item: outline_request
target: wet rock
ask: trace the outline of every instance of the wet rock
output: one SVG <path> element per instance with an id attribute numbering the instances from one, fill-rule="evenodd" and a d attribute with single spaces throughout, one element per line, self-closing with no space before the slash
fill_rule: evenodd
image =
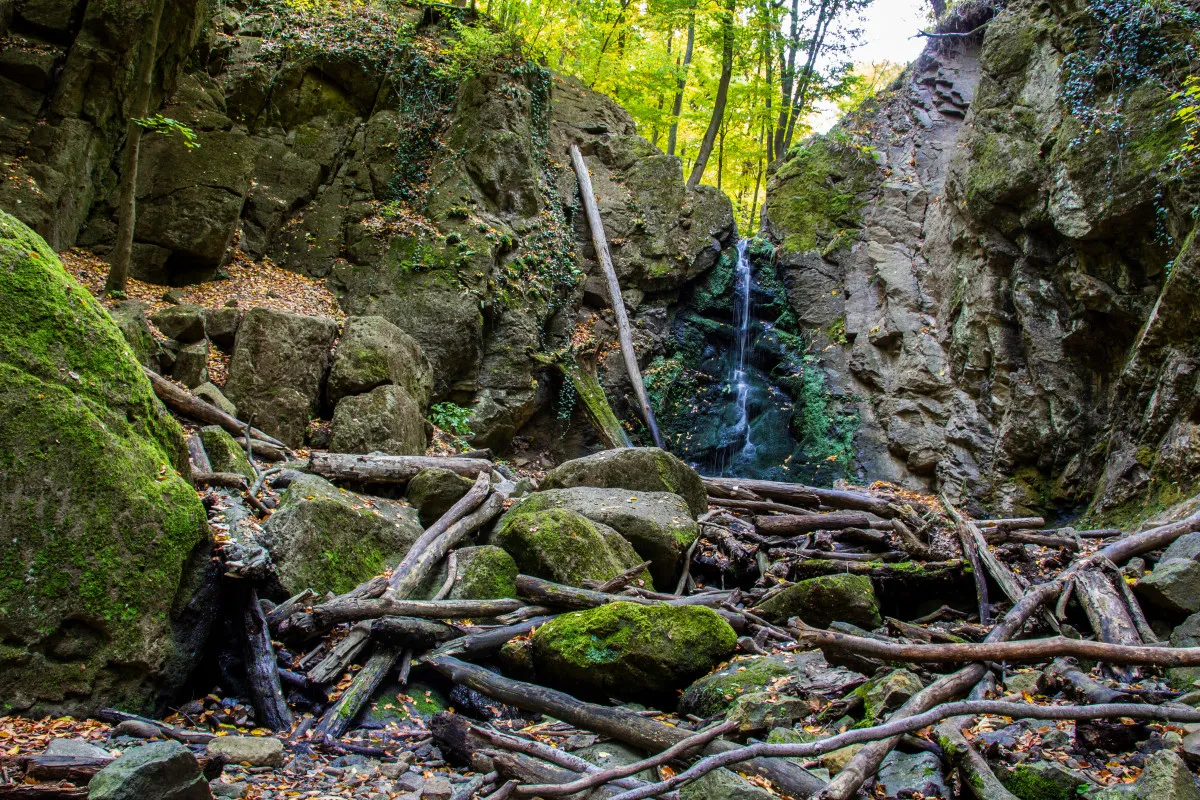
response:
<path id="1" fill-rule="evenodd" d="M 210 790 L 214 797 L 223 798 L 227 798 L 230 800 L 241 800 L 247 793 L 249 786 L 248 782 L 240 781 L 226 782 L 222 780 L 216 780 L 209 783 Z"/>
<path id="2" fill-rule="evenodd" d="M 949 798 L 950 794 L 943 775 L 940 760 L 936 755 L 924 751 L 913 754 L 908 754 L 892 751 L 884 760 L 877 775 L 877 785 L 884 787 L 881 795 L 887 798 L 910 798 L 915 796 Z"/>
<path id="3" fill-rule="evenodd" d="M 581 486 L 572 488 L 539 491 L 522 500 L 514 509 L 520 514 L 552 508 L 565 508 L 576 512 L 594 521 L 611 527 L 628 540 L 643 559 L 651 561 L 650 571 L 658 587 L 673 587 L 679 578 L 683 554 L 699 535 L 699 529 L 685 500 L 677 494 L 651 491 L 638 491 Z"/>
<path id="4" fill-rule="evenodd" d="M 151 723 L 138 720 L 124 720 L 114 727 L 113 732 L 113 736 L 124 736 L 139 739 L 146 739 L 159 738 L 163 736 L 162 730 Z"/>
<path id="5" fill-rule="evenodd" d="M 432 525 L 436 521 L 470 490 L 474 482 L 450 470 L 439 468 L 430 468 L 419 471 L 409 482 L 406 497 L 420 512 L 421 523 L 426 526 Z"/>
<path id="6" fill-rule="evenodd" d="M 256 426 L 293 447 L 302 446 L 308 421 L 317 408 L 331 347 L 337 332 L 337 326 L 332 319 L 292 314 L 254 307 L 246 312 L 239 328 L 224 392 L 246 417 L 254 416 Z"/>
<path id="7" fill-rule="evenodd" d="M 573 586 L 582 586 L 585 580 L 606 581 L 641 563 L 641 559 L 631 545 L 613 529 L 590 520 L 575 512 L 563 509 L 553 509 L 532 513 L 507 513 L 500 521 L 490 543 L 507 551 L 514 559 L 522 573 Z M 652 584 L 648 573 L 643 573 L 648 584 Z"/>
<path id="8" fill-rule="evenodd" d="M 198 342 L 204 339 L 205 335 L 204 324 L 204 309 L 196 305 L 175 305 L 151 315 L 151 320 L 163 335 L 186 344 Z"/>
<path id="9" fill-rule="evenodd" d="M 617 488 L 634 491 L 668 492 L 682 496 L 695 517 L 708 509 L 707 494 L 698 473 L 671 454 L 657 448 L 623 448 L 605 451 L 564 463 L 549 472 L 541 482 L 541 489 L 556 489 L 583 486 L 602 488 Z"/>
<path id="10" fill-rule="evenodd" d="M 426 779 L 424 787 L 421 792 L 421 800 L 450 800 L 453 793 L 453 789 L 450 783 L 445 777 L 439 776 Z"/>
<path id="11" fill-rule="evenodd" d="M 1100 720 L 1079 720 L 1075 726 L 1075 740 L 1077 745 L 1087 750 L 1114 753 L 1123 753 L 1135 749 L 1139 743 L 1149 738 L 1151 731 L 1144 721 L 1126 725 L 1120 721 Z"/>
<path id="12" fill-rule="evenodd" d="M 534 662 L 539 675 L 560 685 L 587 687 L 594 691 L 630 698 L 657 698 L 683 687 L 732 654 L 736 645 L 736 635 L 726 622 L 711 609 L 698 606 L 650 606 L 624 602 L 617 602 L 593 609 L 560 615 L 536 630 L 532 638 Z"/>
<path id="13" fill-rule="evenodd" d="M 282 741 L 273 737 L 241 736 L 221 736 L 208 743 L 207 750 L 210 755 L 223 757 L 232 762 L 246 764 L 253 766 L 282 766 L 284 762 L 284 751 Z"/>
<path id="14" fill-rule="evenodd" d="M 791 617 L 798 616 L 806 625 L 825 628 L 834 621 L 844 621 L 869 629 L 877 627 L 882 623 L 873 587 L 869 578 L 855 575 L 840 574 L 818 577 L 800 581 L 769 598 L 755 611 L 778 625 L 784 623 Z"/>
<path id="15" fill-rule="evenodd" d="M 372 497 L 370 505 L 360 496 L 337 488 L 320 477 L 305 475 L 295 479 L 282 497 L 279 508 L 263 525 L 264 541 L 277 567 L 279 579 L 286 591 L 293 594 L 310 587 L 321 593 L 329 590 L 339 595 L 396 564 L 422 532 L 412 509 L 394 502 Z"/>
<path id="16" fill-rule="evenodd" d="M 829 665 L 819 651 L 761 656 L 742 656 L 732 660 L 726 667 L 693 683 L 682 695 L 679 705 L 680 712 L 706 718 L 723 713 L 742 695 L 764 691 L 768 688 L 800 697 L 822 695 L 863 680 L 863 676 L 850 670 Z"/>
<path id="17" fill-rule="evenodd" d="M 111 757 L 108 751 L 81 738 L 62 738 L 50 740 L 45 751 L 46 756 L 86 759 L 106 759 Z"/>
<path id="18" fill-rule="evenodd" d="M 456 576 L 447 599 L 483 599 L 516 597 L 515 581 L 519 571 L 515 561 L 506 551 L 494 546 L 485 546 L 460 548 L 456 550 Z M 422 586 L 417 596 L 433 596 L 444 583 L 448 573 L 448 567 L 444 562 Z"/>
<path id="19" fill-rule="evenodd" d="M 212 796 L 195 756 L 183 745 L 173 740 L 145 745 L 128 750 L 119 758 L 99 771 L 89 782 L 89 800 L 208 800 Z"/>

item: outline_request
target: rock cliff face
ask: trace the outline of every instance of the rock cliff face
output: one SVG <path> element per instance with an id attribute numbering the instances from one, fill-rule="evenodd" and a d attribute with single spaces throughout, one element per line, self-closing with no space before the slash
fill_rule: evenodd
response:
<path id="1" fill-rule="evenodd" d="M 933 39 L 920 59 L 871 107 L 798 149 L 779 167 L 770 188 L 763 228 L 779 246 L 776 259 L 794 309 L 831 384 L 860 410 L 856 441 L 860 473 L 972 499 L 998 513 L 1083 509 L 1118 517 L 1143 514 L 1188 496 L 1197 478 L 1195 284 L 1200 263 L 1194 246 L 1197 170 L 1173 159 L 1185 135 L 1173 116 L 1172 86 L 1181 81 L 1176 43 L 1194 22 L 1182 5 L 1157 20 L 1131 65 L 1116 66 L 1112 54 L 1130 19 L 1105 19 L 1106 7 L 1079 2 L 1028 3 L 1016 0 L 997 13 L 968 4 L 946 23 L 946 32 L 967 32 L 986 22 L 980 34 Z"/>
<path id="2" fill-rule="evenodd" d="M 390 3 L 312 14 L 280 0 L 223 3 L 213 19 L 203 19 L 200 4 L 171 4 L 155 77 L 162 114 L 195 128 L 201 147 L 188 151 L 178 137 L 146 136 L 139 170 L 135 276 L 177 284 L 215 275 L 234 249 L 329 282 L 348 314 L 382 316 L 415 338 L 435 366 L 435 396 L 471 406 L 477 444 L 502 447 L 552 394 L 536 380 L 544 368 L 531 354 L 557 349 L 574 329 L 581 305 L 608 305 L 588 244 L 577 261 L 575 247 L 589 239 L 565 147 L 579 143 L 589 162 L 627 300 L 652 328 L 666 324 L 663 306 L 680 286 L 712 265 L 735 234 L 730 202 L 714 188 L 684 189 L 679 159 L 664 155 L 637 134 L 629 114 L 607 98 L 554 76 L 510 50 L 482 59 L 455 54 L 454 15 L 471 23 L 467 11 Z M 0 203 L 61 248 L 79 244 L 103 252 L 114 236 L 116 168 L 125 85 L 111 75 L 125 75 L 133 41 L 115 35 L 104 3 L 18 2 L 0 72 L 0 100 L 22 110 L 0 129 L 0 151 L 9 157 Z M 42 8 L 63 9 L 61 24 L 49 25 Z"/>

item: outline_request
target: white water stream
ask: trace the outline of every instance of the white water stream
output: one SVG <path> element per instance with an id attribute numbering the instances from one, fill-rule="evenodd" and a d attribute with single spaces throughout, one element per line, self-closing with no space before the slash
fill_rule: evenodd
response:
<path id="1" fill-rule="evenodd" d="M 735 356 L 732 365 L 731 383 L 735 390 L 737 418 L 733 434 L 743 442 L 737 456 L 744 460 L 752 459 L 756 452 L 752 437 L 748 408 L 750 385 L 747 376 L 747 354 L 750 336 L 750 301 L 752 285 L 751 267 L 748 251 L 749 240 L 743 239 L 738 242 L 735 278 L 735 297 L 733 319 L 736 332 Z"/>

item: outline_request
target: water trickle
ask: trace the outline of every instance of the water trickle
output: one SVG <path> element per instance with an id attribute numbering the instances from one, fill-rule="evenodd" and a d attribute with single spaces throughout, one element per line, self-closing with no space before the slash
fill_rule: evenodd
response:
<path id="1" fill-rule="evenodd" d="M 750 385 L 748 373 L 747 354 L 750 347 L 752 274 L 748 250 L 749 240 L 741 239 L 737 246 L 737 260 L 735 273 L 734 324 L 736 335 L 734 356 L 731 363 L 731 384 L 734 388 L 736 400 L 736 421 L 734 430 L 735 440 L 741 440 L 740 450 L 736 450 L 738 458 L 744 461 L 752 459 L 756 453 L 749 417 L 749 402 Z"/>

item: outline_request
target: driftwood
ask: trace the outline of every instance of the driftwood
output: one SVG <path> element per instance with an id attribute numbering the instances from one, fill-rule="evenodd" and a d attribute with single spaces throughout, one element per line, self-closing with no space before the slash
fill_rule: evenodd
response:
<path id="1" fill-rule="evenodd" d="M 765 534 L 788 535 L 800 534 L 823 530 L 839 530 L 847 528 L 864 528 L 870 526 L 872 520 L 864 513 L 833 513 L 829 514 L 819 514 L 764 516 L 755 517 L 754 523 L 758 530 Z"/>
<path id="2" fill-rule="evenodd" d="M 578 146 L 571 144 L 570 154 L 579 185 L 580 195 L 591 231 L 593 243 L 597 258 L 605 275 L 618 330 L 618 334 L 622 353 L 631 384 L 641 410 L 641 415 L 656 446 L 662 448 L 664 444 L 644 385 L 633 342 L 632 331 L 626 311 L 619 283 L 611 258 L 606 237 L 588 170 Z"/>
<path id="3" fill-rule="evenodd" d="M 1129 694 L 1112 689 L 1099 682 L 1072 663 L 1059 657 L 1052 662 L 1045 672 L 1053 681 L 1060 684 L 1073 696 L 1086 700 L 1090 703 L 1111 703 L 1129 700 Z"/>
<path id="4" fill-rule="evenodd" d="M 193 434 L 187 437 L 186 443 L 192 468 L 193 474 L 198 473 L 212 473 L 212 466 L 201 439 L 198 435 Z"/>
<path id="5" fill-rule="evenodd" d="M 360 483 L 405 484 L 420 471 L 427 468 L 443 468 L 474 479 L 481 473 L 490 473 L 493 465 L 487 460 L 449 457 L 419 456 L 358 455 L 316 452 L 312 454 L 309 460 L 307 471 L 330 480 L 352 481 Z"/>
<path id="6" fill-rule="evenodd" d="M 974 524 L 981 529 L 989 529 L 1001 531 L 1010 531 L 1024 529 L 1040 529 L 1044 527 L 1046 521 L 1041 517 L 1027 517 L 1025 518 L 1015 518 L 972 520 Z"/>
<path id="7" fill-rule="evenodd" d="M 440 621 L 413 617 L 389 616 L 374 620 L 371 625 L 371 634 L 373 638 L 400 644 L 410 649 L 422 651 L 462 636 L 461 632 L 453 626 Z"/>
<path id="8" fill-rule="evenodd" d="M 688 737 L 690 733 L 623 709 L 586 703 L 558 691 L 505 678 L 482 668 L 445 656 L 426 658 L 424 662 L 455 682 L 460 683 L 500 701 L 526 710 L 550 715 L 565 722 L 605 735 L 647 751 L 660 752 Z M 746 764 L 746 771 L 770 780 L 781 792 L 798 796 L 809 796 L 823 786 L 821 781 L 791 762 L 778 759 L 757 759 Z M 725 748 L 734 749 L 737 745 L 719 740 L 710 744 L 706 751 Z"/>
<path id="9" fill-rule="evenodd" d="M 235 437 L 245 435 L 247 425 L 203 400 L 185 389 L 160 376 L 143 366 L 143 371 L 151 382 L 155 395 L 168 406 L 185 415 L 206 423 L 220 426 Z M 250 428 L 251 436 L 286 451 L 285 444 L 256 428 Z"/>
<path id="10" fill-rule="evenodd" d="M 289 730 L 294 720 L 283 693 L 277 668 L 277 659 L 271 642 L 269 626 L 261 608 L 256 591 L 251 588 L 243 611 L 244 645 L 247 679 L 259 724 L 274 731 Z"/>
<path id="11" fill-rule="evenodd" d="M 444 656 L 453 656 L 464 659 L 483 658 L 492 656 L 499 652 L 503 645 L 514 638 L 525 635 L 535 628 L 552 619 L 552 614 L 528 619 L 516 624 L 499 627 L 471 634 L 449 642 L 428 655 L 429 658 Z"/>
<path id="12" fill-rule="evenodd" d="M 310 587 L 276 606 L 266 616 L 268 626 L 273 633 L 278 633 L 283 623 L 297 613 L 302 611 L 317 599 L 317 594 Z"/>
<path id="13" fill-rule="evenodd" d="M 1108 570 L 1103 569 L 1105 559 L 1097 558 L 1088 560 L 1087 565 L 1077 570 L 1073 576 L 1075 597 L 1084 610 L 1089 622 L 1101 643 L 1130 646 L 1138 646 L 1144 644 L 1125 600 L 1124 595 L 1114 584 Z M 1130 669 L 1117 669 L 1117 674 L 1124 681 L 1131 682 L 1137 679 L 1137 671 Z M 1117 580 L 1125 581 L 1113 566 L 1112 572 L 1117 572 Z"/>
<path id="14" fill-rule="evenodd" d="M 338 679 L 354 659 L 366 646 L 370 638 L 371 628 L 370 622 L 363 622 L 352 627 L 348 634 L 338 643 L 327 656 L 307 673 L 309 679 L 321 684 L 328 684 Z"/>
<path id="15" fill-rule="evenodd" d="M 1051 548 L 1063 548 L 1076 553 L 1079 549 L 1079 543 L 1076 539 L 1065 536 L 1049 535 L 1043 532 L 1010 531 L 1006 529 L 982 529 L 983 536 L 989 544 L 998 544 L 1010 542 L 1034 545 Z"/>
<path id="16" fill-rule="evenodd" d="M 314 735 L 319 738 L 329 737 L 338 738 L 345 732 L 362 707 L 376 691 L 390 672 L 401 654 L 403 646 L 388 642 L 379 643 L 373 654 L 335 704 L 324 715 L 314 729 Z"/>
<path id="17" fill-rule="evenodd" d="M 211 487 L 217 487 L 245 491 L 249 485 L 247 478 L 239 473 L 220 472 L 216 473 L 210 472 L 194 471 L 191 476 L 193 484 L 198 488 Z"/>

